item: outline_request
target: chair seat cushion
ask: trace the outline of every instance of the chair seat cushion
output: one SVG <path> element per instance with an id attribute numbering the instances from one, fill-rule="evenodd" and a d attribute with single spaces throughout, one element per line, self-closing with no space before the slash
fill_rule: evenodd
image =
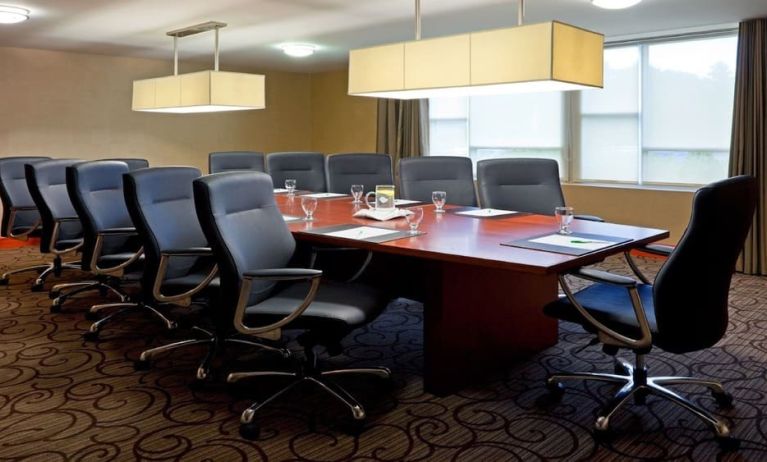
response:
<path id="1" fill-rule="evenodd" d="M 580 291 L 575 294 L 576 300 L 600 322 L 622 334 L 636 338 L 641 336 L 639 326 L 628 291 L 625 287 L 596 283 Z M 544 309 L 545 314 L 555 318 L 580 324 L 589 332 L 594 332 L 598 330 L 586 320 L 569 301 L 566 297 L 562 296 L 558 300 L 547 305 Z M 654 309 L 652 285 L 640 284 L 637 288 L 654 337 L 657 332 L 657 326 Z"/>
<path id="2" fill-rule="evenodd" d="M 289 326 L 298 329 L 311 329 L 325 325 L 348 328 L 352 328 L 366 323 L 375 318 L 385 307 L 385 298 L 381 292 L 369 286 L 361 284 L 337 283 L 323 280 L 313 302 L 302 315 Z M 247 318 L 246 323 L 256 325 L 264 325 L 287 316 L 301 304 L 310 288 L 310 282 L 287 284 L 280 288 L 269 298 L 246 309 Z"/>
<path id="3" fill-rule="evenodd" d="M 198 286 L 208 275 L 208 273 L 198 272 L 194 272 L 181 277 L 170 278 L 163 281 L 162 288 L 162 293 L 169 295 L 174 295 L 188 291 Z M 219 277 L 215 277 L 206 287 L 202 292 L 208 292 L 213 291 L 217 292 L 220 288 L 220 281 Z"/>

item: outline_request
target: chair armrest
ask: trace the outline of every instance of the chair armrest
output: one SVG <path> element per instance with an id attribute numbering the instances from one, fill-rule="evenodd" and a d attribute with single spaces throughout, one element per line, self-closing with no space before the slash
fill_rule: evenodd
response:
<path id="1" fill-rule="evenodd" d="M 649 253 L 666 257 L 670 256 L 674 249 L 674 247 L 672 246 L 660 244 L 649 244 L 645 246 L 638 249 L 638 250 Z"/>
<path id="2" fill-rule="evenodd" d="M 632 278 L 599 270 L 586 268 L 579 268 L 567 274 L 583 279 L 589 280 L 594 282 L 610 284 L 625 287 L 634 287 L 637 285 L 637 281 Z"/>
<path id="3" fill-rule="evenodd" d="M 172 249 L 166 250 L 161 252 L 161 256 L 212 256 L 213 254 L 212 249 L 207 247 L 193 247 L 195 248 L 176 249 Z"/>
<path id="4" fill-rule="evenodd" d="M 281 329 L 298 317 L 306 310 L 315 298 L 321 279 L 322 271 L 312 269 L 290 268 L 281 268 L 277 269 L 267 269 L 244 272 L 234 319 L 234 328 L 241 333 L 271 340 L 278 340 L 281 336 Z M 277 281 L 304 280 L 311 280 L 311 285 L 304 299 L 292 312 L 281 319 L 265 326 L 257 327 L 250 327 L 244 323 L 248 301 L 249 300 L 254 279 Z"/>
<path id="5" fill-rule="evenodd" d="M 276 281 L 286 281 L 309 280 L 320 278 L 323 274 L 322 270 L 298 268 L 281 268 L 277 269 L 268 269 L 248 271 L 243 274 L 244 279 L 255 280 L 253 279 Z"/>
<path id="6" fill-rule="evenodd" d="M 605 220 L 600 217 L 591 215 L 576 215 L 578 214 L 574 215 L 574 219 L 596 222 L 604 222 Z"/>
<path id="7" fill-rule="evenodd" d="M 131 235 L 137 234 L 136 228 L 131 227 L 125 227 L 121 228 L 115 228 L 105 229 L 98 232 L 98 234 L 105 236 Z"/>
<path id="8" fill-rule="evenodd" d="M 9 208 L 9 216 L 7 225 L 8 231 L 8 237 L 22 241 L 26 241 L 30 235 L 40 227 L 42 222 L 41 218 L 39 216 L 34 224 L 33 224 L 24 231 L 19 233 L 14 233 L 15 225 L 15 218 L 17 213 L 23 211 L 38 211 L 36 207 L 31 206 L 29 207 L 13 207 Z"/>

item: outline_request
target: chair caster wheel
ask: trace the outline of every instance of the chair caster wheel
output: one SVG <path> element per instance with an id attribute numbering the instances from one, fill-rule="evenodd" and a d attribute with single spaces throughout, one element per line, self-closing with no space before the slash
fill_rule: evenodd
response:
<path id="1" fill-rule="evenodd" d="M 61 294 L 61 292 L 57 290 L 58 291 L 51 290 L 48 295 L 51 300 L 58 298 Z"/>
<path id="2" fill-rule="evenodd" d="M 354 436 L 355 437 L 361 435 L 365 430 L 365 421 L 363 420 L 350 419 L 350 420 L 343 422 L 338 429 L 350 436 Z"/>
<path id="3" fill-rule="evenodd" d="M 0 279 L 0 286 L 5 286 L 9 285 L 9 281 L 10 282 L 8 278 L 4 278 Z"/>
<path id="4" fill-rule="evenodd" d="M 713 392 L 711 393 L 717 404 L 720 408 L 725 409 L 729 409 L 733 407 L 733 403 L 734 399 L 729 393 L 717 393 Z"/>
<path id="5" fill-rule="evenodd" d="M 52 304 L 49 310 L 51 314 L 56 314 L 61 312 L 62 311 L 62 307 L 60 305 Z"/>
<path id="6" fill-rule="evenodd" d="M 134 362 L 134 370 L 137 371 L 145 371 L 150 369 L 151 365 L 150 361 L 146 360 L 137 360 L 135 361 Z"/>
<path id="7" fill-rule="evenodd" d="M 99 319 L 99 315 L 96 313 L 92 313 L 94 312 L 87 311 L 84 316 L 86 320 L 93 321 L 95 321 Z"/>
<path id="8" fill-rule="evenodd" d="M 736 451 L 740 448 L 741 442 L 739 439 L 731 437 L 717 437 L 717 442 L 721 450 L 725 452 L 731 452 Z"/>
<path id="9" fill-rule="evenodd" d="M 252 422 L 248 424 L 241 423 L 239 429 L 239 433 L 241 437 L 247 440 L 256 440 L 260 435 L 260 426 L 257 424 Z"/>
<path id="10" fill-rule="evenodd" d="M 625 366 L 622 362 L 616 361 L 614 365 L 614 374 L 619 375 L 630 376 L 629 372 Z"/>
<path id="11" fill-rule="evenodd" d="M 565 389 L 564 384 L 556 382 L 551 382 L 547 381 L 546 388 L 550 396 L 553 400 L 558 401 L 563 397 Z"/>
<path id="12" fill-rule="evenodd" d="M 640 389 L 641 390 L 637 390 L 634 394 L 634 403 L 637 405 L 646 405 L 646 401 L 647 393 Z"/>
<path id="13" fill-rule="evenodd" d="M 103 298 L 108 296 L 108 289 L 104 287 L 99 287 L 98 292 L 99 292 L 99 296 Z"/>
<path id="14" fill-rule="evenodd" d="M 44 284 L 42 283 L 37 283 L 37 282 L 31 286 L 31 291 L 36 292 L 40 292 L 44 290 Z"/>
<path id="15" fill-rule="evenodd" d="M 99 332 L 88 331 L 83 334 L 83 338 L 86 340 L 91 341 L 95 341 L 99 339 Z"/>

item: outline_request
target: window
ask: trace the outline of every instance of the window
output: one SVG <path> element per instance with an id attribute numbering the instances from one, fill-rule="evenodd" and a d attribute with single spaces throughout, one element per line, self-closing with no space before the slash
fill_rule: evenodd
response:
<path id="1" fill-rule="evenodd" d="M 727 176 L 734 96 L 737 36 L 729 34 L 714 37 L 652 42 L 607 48 L 605 52 L 605 85 L 603 90 L 563 93 L 540 93 L 441 99 L 432 99 L 430 103 L 431 155 L 470 156 L 474 162 L 487 158 L 510 157 L 539 157 L 557 159 L 563 179 L 578 182 L 608 182 L 644 185 L 664 184 L 687 185 L 704 184 Z"/>
<path id="2" fill-rule="evenodd" d="M 446 155 L 469 156 L 475 165 L 477 161 L 491 158 L 514 157 L 550 158 L 560 162 L 560 171 L 564 172 L 563 164 L 565 140 L 564 133 L 564 96 L 560 93 L 523 94 L 431 99 L 430 104 L 430 155 Z"/>

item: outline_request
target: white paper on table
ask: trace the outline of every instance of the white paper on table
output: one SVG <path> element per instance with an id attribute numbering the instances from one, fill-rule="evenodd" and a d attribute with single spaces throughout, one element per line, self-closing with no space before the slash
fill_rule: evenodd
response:
<path id="1" fill-rule="evenodd" d="M 303 218 L 300 217 L 287 215 L 282 215 L 283 218 L 285 222 L 289 223 L 292 222 L 299 221 Z"/>
<path id="2" fill-rule="evenodd" d="M 395 206 L 406 205 L 421 203 L 421 201 L 412 200 L 400 199 L 395 199 L 394 204 Z"/>
<path id="3" fill-rule="evenodd" d="M 615 245 L 618 243 L 608 241 L 584 238 L 570 235 L 553 234 L 529 240 L 530 242 L 579 249 L 592 251 L 601 249 Z"/>
<path id="4" fill-rule="evenodd" d="M 353 214 L 354 217 L 363 218 L 371 218 L 380 221 L 387 221 L 392 219 L 401 218 L 414 213 L 411 210 L 394 208 L 390 209 L 377 209 L 363 208 Z"/>
<path id="5" fill-rule="evenodd" d="M 348 194 L 334 193 L 314 193 L 312 194 L 308 194 L 300 196 L 303 197 L 311 197 L 320 199 L 321 198 L 331 198 L 348 196 Z"/>
<path id="6" fill-rule="evenodd" d="M 323 235 L 334 237 L 352 239 L 361 240 L 393 234 L 396 234 L 400 231 L 363 226 L 334 232 L 326 233 Z"/>
<path id="7" fill-rule="evenodd" d="M 520 212 L 514 211 L 497 209 L 487 208 L 483 208 L 485 209 L 472 210 L 455 212 L 456 215 L 461 215 L 475 217 L 493 217 L 497 216 L 506 215 L 518 214 Z"/>
<path id="8" fill-rule="evenodd" d="M 274 194 L 285 193 L 289 192 L 288 189 L 280 188 L 275 188 L 273 191 Z"/>

